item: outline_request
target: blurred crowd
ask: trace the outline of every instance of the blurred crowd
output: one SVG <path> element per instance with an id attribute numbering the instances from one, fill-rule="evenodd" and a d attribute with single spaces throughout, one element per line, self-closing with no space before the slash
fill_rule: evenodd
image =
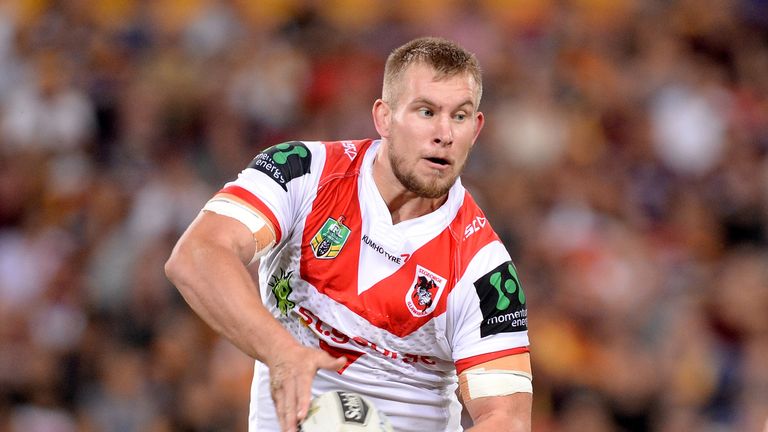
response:
<path id="1" fill-rule="evenodd" d="M 764 431 L 768 415 L 768 1 L 762 0 L 271 0 L 0 0 L 0 430 L 15 432 L 124 431 L 245 431 L 252 361 L 215 335 L 196 317 L 165 278 L 162 267 L 176 239 L 211 194 L 243 168 L 259 150 L 283 141 L 376 138 L 369 111 L 380 90 L 384 59 L 390 50 L 415 36 L 438 35 L 454 39 L 477 54 L 484 68 L 485 91 L 481 107 L 488 120 L 462 177 L 516 260 L 529 302 L 534 374 L 534 431 L 583 432 Z"/>

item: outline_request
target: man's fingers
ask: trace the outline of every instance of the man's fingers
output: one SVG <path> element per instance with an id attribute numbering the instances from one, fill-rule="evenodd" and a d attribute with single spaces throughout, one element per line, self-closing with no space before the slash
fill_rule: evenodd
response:
<path id="1" fill-rule="evenodd" d="M 298 380 L 296 383 L 296 413 L 298 422 L 303 421 L 307 414 L 311 401 L 311 390 L 312 382 L 314 378 L 314 374 L 310 376 L 297 376 Z M 325 352 L 320 352 L 316 359 L 316 367 L 319 369 L 325 369 L 337 371 L 346 365 L 347 360 L 344 356 L 337 358 L 332 356 Z"/>
<path id="2" fill-rule="evenodd" d="M 325 369 L 337 371 L 343 368 L 347 363 L 346 356 L 337 358 L 321 350 L 306 348 L 299 352 L 293 360 L 275 365 L 271 371 L 270 388 L 281 430 L 285 432 L 296 432 L 297 424 L 306 417 L 311 400 L 311 394 L 312 382 L 318 369 Z M 285 370 L 291 370 L 291 374 L 286 374 Z M 300 356 L 300 363 L 296 362 Z M 290 367 L 285 365 L 294 364 Z"/>
<path id="3" fill-rule="evenodd" d="M 272 378 L 270 381 L 270 388 L 271 394 L 275 407 L 276 412 L 276 416 L 280 425 L 280 430 L 285 432 L 286 428 L 285 417 L 283 414 L 285 411 L 285 399 L 283 389 L 283 383 L 276 379 Z"/>
<path id="4" fill-rule="evenodd" d="M 330 355 L 324 352 L 325 355 L 321 357 L 318 363 L 318 367 L 323 369 L 334 370 L 338 370 L 342 368 L 347 362 L 346 357 L 342 356 L 337 358 Z"/>
<path id="5" fill-rule="evenodd" d="M 276 416 L 280 425 L 280 430 L 284 432 L 295 432 L 297 423 L 296 402 L 297 393 L 296 389 L 297 385 L 295 378 L 282 373 L 282 370 L 275 370 L 270 377 L 270 391 L 275 406 Z"/>
<path id="6" fill-rule="evenodd" d="M 295 380 L 288 380 L 285 384 L 283 390 L 284 406 L 284 411 L 280 413 L 284 421 L 285 426 L 283 430 L 287 432 L 295 432 L 297 424 L 296 399 L 297 399 L 296 384 Z"/>
<path id="7" fill-rule="evenodd" d="M 308 410 L 311 400 L 311 378 L 309 381 L 297 383 L 297 404 L 296 408 L 297 422 L 303 421 L 307 414 Z"/>

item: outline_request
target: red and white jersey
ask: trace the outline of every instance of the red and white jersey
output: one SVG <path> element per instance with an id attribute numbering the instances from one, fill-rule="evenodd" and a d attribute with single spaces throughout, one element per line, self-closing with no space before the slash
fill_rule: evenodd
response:
<path id="1" fill-rule="evenodd" d="M 429 214 L 393 225 L 391 215 L 374 182 L 371 168 L 380 141 L 365 140 L 333 142 L 292 142 L 280 144 L 261 152 L 236 180 L 227 184 L 213 199 L 229 204 L 247 226 L 256 209 L 270 220 L 276 230 L 277 244 L 261 261 L 259 271 L 260 290 L 265 305 L 299 342 L 349 359 L 342 372 L 320 370 L 313 384 L 313 397 L 337 388 L 366 394 L 387 415 L 397 431 L 460 431 L 460 407 L 455 394 L 458 371 L 495 358 L 528 351 L 526 300 L 509 254 L 474 201 L 457 179 L 442 207 Z M 250 431 L 279 431 L 269 391 L 267 367 L 257 364 L 252 390 Z"/>

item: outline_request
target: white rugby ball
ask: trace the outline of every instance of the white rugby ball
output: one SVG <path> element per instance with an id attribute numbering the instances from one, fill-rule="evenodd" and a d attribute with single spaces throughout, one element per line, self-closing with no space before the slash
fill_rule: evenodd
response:
<path id="1" fill-rule="evenodd" d="M 300 426 L 300 432 L 363 432 L 367 431 L 376 432 L 394 432 L 390 422 L 383 413 L 377 410 L 370 400 L 355 392 L 341 391 L 330 391 L 317 397 L 312 400 L 307 416 Z"/>

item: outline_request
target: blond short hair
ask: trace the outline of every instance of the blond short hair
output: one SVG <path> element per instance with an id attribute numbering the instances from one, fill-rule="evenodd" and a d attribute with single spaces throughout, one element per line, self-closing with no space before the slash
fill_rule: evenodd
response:
<path id="1" fill-rule="evenodd" d="M 437 37 L 422 37 L 413 40 L 397 48 L 388 56 L 385 66 L 382 93 L 382 100 L 393 106 L 397 103 L 399 86 L 402 76 L 409 66 L 418 63 L 423 63 L 431 67 L 435 70 L 438 79 L 459 75 L 467 73 L 471 76 L 477 85 L 477 90 L 475 106 L 479 105 L 482 94 L 482 76 L 480 67 L 475 55 L 449 40 Z"/>

